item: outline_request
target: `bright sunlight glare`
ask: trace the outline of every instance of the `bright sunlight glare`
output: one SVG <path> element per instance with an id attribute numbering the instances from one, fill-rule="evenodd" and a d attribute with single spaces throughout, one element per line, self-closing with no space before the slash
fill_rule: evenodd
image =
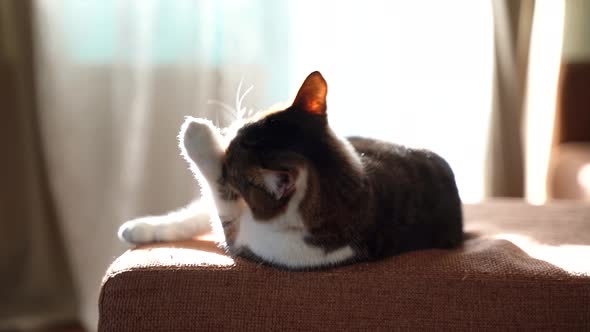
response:
<path id="1" fill-rule="evenodd" d="M 526 153 L 525 157 L 526 169 L 526 197 L 531 204 L 543 204 L 547 197 L 547 187 L 545 179 L 547 175 L 555 112 L 557 92 L 557 86 L 561 56 L 565 9 L 565 4 L 563 0 L 542 0 L 536 2 L 531 38 L 526 107 L 526 140 Z"/>
<path id="2" fill-rule="evenodd" d="M 519 247 L 532 257 L 538 259 L 546 261 L 552 264 L 574 273 L 590 275 L 590 264 L 581 257 L 590 257 L 590 246 L 586 245 L 577 245 L 567 244 L 554 246 L 541 243 L 529 237 L 518 234 L 499 234 L 494 238 L 507 240 L 513 243 Z"/>
<path id="3" fill-rule="evenodd" d="M 482 200 L 484 193 L 484 170 L 491 106 L 493 74 L 493 38 L 492 5 L 486 1 L 368 1 L 359 8 L 357 2 L 341 1 L 336 9 L 331 2 L 313 2 L 313 11 L 309 10 L 310 4 L 305 1 L 292 2 L 293 22 L 293 56 L 295 63 L 292 69 L 291 90 L 295 91 L 306 73 L 320 69 L 326 78 L 329 86 L 328 103 L 329 120 L 339 134 L 370 136 L 413 147 L 430 149 L 442 155 L 453 166 L 462 200 L 468 203 Z"/>

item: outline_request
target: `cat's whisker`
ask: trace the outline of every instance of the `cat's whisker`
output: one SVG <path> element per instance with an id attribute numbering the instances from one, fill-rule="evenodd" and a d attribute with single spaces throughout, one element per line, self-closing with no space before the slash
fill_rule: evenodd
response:
<path id="1" fill-rule="evenodd" d="M 232 119 L 235 119 L 236 115 L 236 113 L 235 109 L 231 106 L 223 102 L 215 100 L 209 100 L 208 99 L 207 104 L 211 105 L 211 104 L 220 106 L 222 107 L 222 111 L 226 112 Z"/>
<path id="2" fill-rule="evenodd" d="M 235 100 L 235 104 L 236 118 L 241 119 L 241 115 L 242 116 L 240 113 L 241 105 L 242 98 L 241 100 L 241 91 L 243 83 L 243 79 L 245 79 L 242 77 L 239 82 L 238 87 L 236 91 Z"/>
<path id="3" fill-rule="evenodd" d="M 246 107 L 242 107 L 242 105 L 243 101 L 248 94 L 253 90 L 254 86 L 252 84 L 243 94 L 240 98 L 237 105 L 238 111 L 242 113 L 241 114 L 242 116 L 246 115 L 248 110 Z"/>
<path id="4" fill-rule="evenodd" d="M 236 92 L 235 101 L 236 118 L 242 120 L 243 120 L 246 115 L 248 114 L 246 108 L 241 106 L 245 98 L 252 90 L 254 86 L 252 85 L 242 94 L 241 92 L 243 84 L 243 76 L 240 81 Z"/>
<path id="5" fill-rule="evenodd" d="M 208 100 L 207 104 L 212 105 L 210 104 L 221 106 L 221 110 L 224 112 L 224 116 L 229 116 L 230 120 L 230 124 L 229 124 L 224 132 L 229 132 L 231 127 L 235 127 L 237 125 L 243 124 L 245 119 L 254 115 L 257 111 L 253 109 L 248 109 L 247 107 L 243 107 L 242 104 L 246 96 L 253 90 L 254 86 L 252 85 L 242 93 L 243 77 L 240 82 L 236 91 L 235 102 L 235 106 L 233 107 L 228 104 L 221 101 L 215 100 Z M 221 123 L 217 113 L 216 112 L 215 119 L 215 124 L 219 129 Z"/>
<path id="6" fill-rule="evenodd" d="M 257 113 L 258 112 L 254 109 L 249 109 L 247 112 L 247 116 L 250 117 Z"/>

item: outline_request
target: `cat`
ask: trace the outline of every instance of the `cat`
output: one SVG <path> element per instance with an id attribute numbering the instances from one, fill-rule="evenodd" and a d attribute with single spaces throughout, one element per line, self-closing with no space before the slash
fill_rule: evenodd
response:
<path id="1" fill-rule="evenodd" d="M 231 255 L 242 256 L 277 267 L 296 270 L 328 267 L 362 261 L 375 260 L 409 251 L 433 248 L 452 248 L 461 244 L 463 237 L 462 205 L 452 170 L 444 159 L 431 151 L 414 149 L 374 139 L 355 137 L 345 139 L 336 135 L 329 126 L 327 115 L 327 84 L 320 72 L 313 72 L 303 82 L 292 105 L 283 110 L 260 114 L 244 124 L 231 137 L 224 137 L 210 121 L 188 117 L 183 124 L 179 136 L 181 152 L 201 185 L 204 198 L 185 209 L 165 216 L 141 218 L 127 222 L 120 227 L 119 238 L 132 244 L 185 239 L 210 231 L 210 225 L 225 235 L 223 245 Z M 214 207 L 208 207 L 206 201 L 213 203 Z"/>

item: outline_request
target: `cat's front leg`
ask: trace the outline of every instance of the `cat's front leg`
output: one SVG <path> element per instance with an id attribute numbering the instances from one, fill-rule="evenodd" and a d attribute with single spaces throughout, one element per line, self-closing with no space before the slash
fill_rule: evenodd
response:
<path id="1" fill-rule="evenodd" d="M 212 229 L 211 224 L 211 215 L 212 207 L 208 207 L 206 201 L 196 201 L 184 208 L 165 215 L 157 216 L 148 216 L 135 219 L 128 221 L 121 225 L 118 231 L 118 237 L 123 241 L 132 244 L 138 244 L 155 242 L 187 240 L 199 235 L 207 233 Z"/>
<path id="2" fill-rule="evenodd" d="M 187 117 L 181 128 L 179 136 L 181 151 L 204 190 L 209 189 L 212 198 L 216 206 L 219 217 L 222 223 L 228 223 L 236 221 L 242 211 L 242 206 L 237 198 L 223 181 L 222 176 L 223 159 L 225 152 L 225 148 L 222 137 L 217 128 L 208 120 L 190 117 Z"/>

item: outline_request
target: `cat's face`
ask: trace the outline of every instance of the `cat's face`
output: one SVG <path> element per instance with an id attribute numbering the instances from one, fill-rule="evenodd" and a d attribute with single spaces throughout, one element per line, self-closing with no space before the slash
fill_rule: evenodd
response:
<path id="1" fill-rule="evenodd" d="M 326 101 L 327 85 L 320 73 L 314 71 L 304 82 L 292 106 L 284 110 L 268 114 L 260 119 L 244 125 L 238 132 L 227 148 L 223 168 L 223 179 L 242 196 L 251 209 L 255 217 L 260 220 L 268 220 L 285 211 L 290 199 L 298 189 L 299 178 L 316 155 L 320 154 L 327 134 Z"/>

